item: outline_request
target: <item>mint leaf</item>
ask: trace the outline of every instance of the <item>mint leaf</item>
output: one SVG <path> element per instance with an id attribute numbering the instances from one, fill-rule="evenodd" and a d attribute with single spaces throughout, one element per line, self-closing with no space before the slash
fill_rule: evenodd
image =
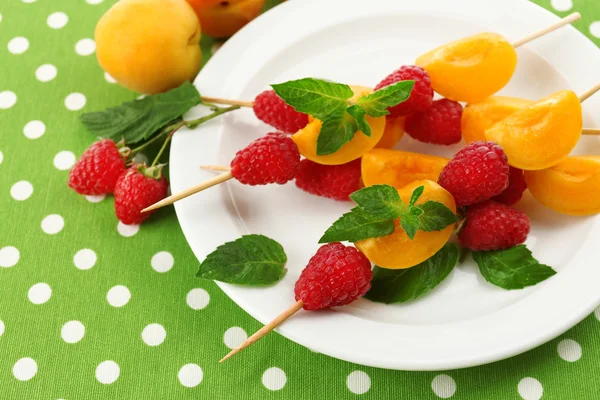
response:
<path id="1" fill-rule="evenodd" d="M 458 220 L 457 216 L 447 207 L 442 203 L 434 201 L 428 201 L 418 206 L 423 212 L 420 217 L 420 229 L 427 232 L 441 230 L 454 223 Z"/>
<path id="2" fill-rule="evenodd" d="M 358 130 L 359 130 L 367 136 L 370 137 L 372 132 L 371 133 L 371 128 L 366 118 L 366 111 L 361 107 L 357 105 L 352 105 L 345 110 L 355 121 L 357 125 Z"/>
<path id="3" fill-rule="evenodd" d="M 400 303 L 415 299 L 432 290 L 447 277 L 457 263 L 459 252 L 458 247 L 454 244 L 448 243 L 429 259 L 411 268 L 397 270 L 385 269 L 375 266 L 373 270 L 373 276 L 370 289 L 364 297 L 373 301 L 389 304 L 392 303 Z"/>
<path id="4" fill-rule="evenodd" d="M 306 78 L 278 84 L 271 85 L 278 96 L 297 111 L 308 114 L 323 121 L 329 116 L 343 113 L 348 106 L 348 100 L 354 96 L 352 89 L 347 85 L 319 79 L 309 78 Z"/>
<path id="5" fill-rule="evenodd" d="M 265 285 L 274 283 L 280 280 L 286 273 L 284 266 L 287 261 L 287 257 L 281 245 L 272 239 L 262 235 L 246 235 L 234 241 L 226 243 L 220 246 L 203 261 L 197 274 L 198 278 L 222 281 L 228 283 L 246 285 Z"/>
<path id="6" fill-rule="evenodd" d="M 396 219 L 407 209 L 402 201 L 397 191 L 394 187 L 387 185 L 374 185 L 359 190 L 351 194 L 350 197 L 357 205 L 371 215 L 389 219 Z"/>
<path id="7" fill-rule="evenodd" d="M 415 189 L 414 190 L 411 196 L 409 203 L 410 206 L 414 206 L 416 202 L 420 198 L 424 191 L 424 186 L 420 186 Z"/>
<path id="8" fill-rule="evenodd" d="M 167 92 L 144 97 L 143 99 L 126 102 L 116 107 L 108 108 L 102 111 L 85 113 L 80 116 L 80 120 L 90 133 L 97 137 L 108 138 L 118 141 L 124 139 L 130 145 L 147 139 L 170 122 L 176 120 L 191 108 L 201 102 L 200 95 L 196 88 L 189 81 L 180 86 Z"/>
<path id="9" fill-rule="evenodd" d="M 532 286 L 556 274 L 555 270 L 548 266 L 540 263 L 533 257 L 531 251 L 524 245 L 520 245 L 505 250 L 482 252 L 484 251 L 474 251 L 472 255 L 485 279 L 490 283 L 508 290 L 517 289 L 521 289 L 525 287 Z"/>
<path id="10" fill-rule="evenodd" d="M 325 118 L 322 123 L 321 130 L 317 139 L 317 155 L 326 155 L 334 153 L 342 147 L 346 143 L 352 139 L 358 130 L 358 126 L 356 122 L 349 114 L 345 112 L 341 114 L 332 114 Z"/>
<path id="11" fill-rule="evenodd" d="M 389 114 L 388 108 L 400 104 L 408 99 L 412 91 L 414 85 L 414 81 L 410 80 L 408 81 L 401 81 L 385 87 L 376 91 L 371 94 L 361 97 L 357 100 L 357 104 L 363 108 L 370 117 L 381 117 Z"/>
<path id="12" fill-rule="evenodd" d="M 417 207 L 410 206 L 407 212 L 403 213 L 400 218 L 400 222 L 402 227 L 406 233 L 409 239 L 413 240 L 417 232 L 420 228 L 420 223 L 419 218 L 423 213 L 423 211 Z"/>
<path id="13" fill-rule="evenodd" d="M 390 219 L 375 216 L 368 213 L 357 206 L 349 212 L 345 214 L 335 222 L 325 233 L 318 243 L 327 243 L 341 241 L 345 241 L 354 242 L 365 239 L 384 236 L 393 233 L 394 229 L 394 221 Z"/>

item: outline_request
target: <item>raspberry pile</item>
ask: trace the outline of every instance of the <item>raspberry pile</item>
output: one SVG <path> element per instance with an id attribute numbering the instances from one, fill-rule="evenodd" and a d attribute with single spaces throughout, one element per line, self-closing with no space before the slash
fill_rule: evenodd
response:
<path id="1" fill-rule="evenodd" d="M 312 194 L 340 201 L 350 201 L 349 195 L 361 188 L 361 160 L 359 159 L 340 165 L 324 165 L 316 163 L 307 159 L 303 159 L 300 163 L 296 176 L 296 186 L 302 190 Z"/>
<path id="2" fill-rule="evenodd" d="M 441 99 L 433 102 L 431 106 L 425 110 L 413 114 L 407 117 L 405 123 L 405 131 L 413 138 L 422 142 L 443 145 L 450 145 L 460 142 L 462 138 L 461 129 L 461 120 L 463 108 L 460 103 L 452 100 L 445 99 Z"/>
<path id="3" fill-rule="evenodd" d="M 361 297 L 369 290 L 372 277 L 371 264 L 367 258 L 355 248 L 338 243 L 330 243 L 320 247 L 301 274 L 295 285 L 294 291 L 296 301 L 303 301 L 303 308 L 307 310 L 315 310 L 346 305 Z"/>
<path id="4" fill-rule="evenodd" d="M 412 65 L 407 65 L 401 67 L 389 75 L 378 84 L 374 89 L 375 91 L 400 81 L 409 80 L 414 80 L 415 82 L 413 89 L 409 98 L 405 101 L 395 106 L 388 109 L 392 116 L 405 116 L 410 115 L 416 112 L 424 111 L 431 106 L 433 99 L 433 91 L 430 78 L 427 72 L 420 67 Z"/>
<path id="5" fill-rule="evenodd" d="M 268 90 L 261 93 L 256 97 L 253 106 L 253 111 L 258 119 L 274 127 L 278 130 L 283 132 L 292 134 L 305 127 L 308 123 L 308 115 L 295 111 L 292 107 L 288 105 L 272 90 Z"/>
<path id="6" fill-rule="evenodd" d="M 523 194 L 527 189 L 527 185 L 524 174 L 523 170 L 510 166 L 509 169 L 509 185 L 503 192 L 496 196 L 491 199 L 509 206 L 515 204 L 522 198 Z"/>

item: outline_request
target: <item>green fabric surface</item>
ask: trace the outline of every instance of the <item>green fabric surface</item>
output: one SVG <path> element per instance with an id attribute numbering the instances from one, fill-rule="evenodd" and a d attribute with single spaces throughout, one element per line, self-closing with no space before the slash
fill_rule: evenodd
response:
<path id="1" fill-rule="evenodd" d="M 108 80 L 95 59 L 92 42 L 79 40 L 93 38 L 95 24 L 114 0 L 2 0 L 0 8 L 0 399 L 352 399 L 356 398 L 389 399 L 539 399 L 543 389 L 543 399 L 591 399 L 600 397 L 600 309 L 558 339 L 517 357 L 490 365 L 446 372 L 405 372 L 363 367 L 315 353 L 273 333 L 225 364 L 217 363 L 230 347 L 262 326 L 228 298 L 214 283 L 193 278 L 199 264 L 185 241 L 172 207 L 160 211 L 136 232 L 130 228 L 119 231 L 111 197 L 86 199 L 66 187 L 69 166 L 95 140 L 76 120 L 82 112 L 102 109 L 138 96 Z M 536 0 L 538 4 L 562 15 L 579 10 L 584 17 L 574 25 L 600 46 L 600 3 L 596 0 Z M 203 39 L 206 60 L 214 41 Z M 54 12 L 63 12 L 69 18 L 65 26 L 61 15 L 47 19 Z"/>

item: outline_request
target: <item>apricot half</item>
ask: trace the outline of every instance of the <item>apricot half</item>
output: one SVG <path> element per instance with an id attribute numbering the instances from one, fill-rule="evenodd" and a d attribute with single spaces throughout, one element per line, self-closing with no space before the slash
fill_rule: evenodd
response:
<path id="1" fill-rule="evenodd" d="M 386 118 L 386 123 L 384 132 L 382 137 L 375 147 L 378 148 L 391 149 L 400 141 L 404 134 L 404 129 L 405 117 L 390 117 L 389 114 Z"/>
<path id="2" fill-rule="evenodd" d="M 541 170 L 552 166 L 565 159 L 575 146 L 581 135 L 582 127 L 582 109 L 577 95 L 569 90 L 557 92 L 522 109 L 515 112 L 485 131 L 486 138 L 501 145 L 508 157 L 509 165 L 525 170 Z"/>
<path id="3" fill-rule="evenodd" d="M 454 227 L 454 223 L 440 231 L 434 231 L 430 232 L 418 231 L 412 241 L 401 227 L 399 220 L 395 222 L 396 227 L 394 233 L 383 237 L 363 240 L 355 243 L 356 247 L 373 263 L 383 268 L 392 269 L 405 269 L 416 265 L 428 259 L 441 249 L 449 239 Z M 421 204 L 428 201 L 435 201 L 440 202 L 456 213 L 456 204 L 451 194 L 435 182 L 428 180 L 414 181 L 397 191 L 405 203 L 409 202 L 412 193 L 418 186 L 424 186 L 424 192 L 416 204 Z"/>
<path id="4" fill-rule="evenodd" d="M 446 158 L 416 153 L 395 150 L 381 149 L 373 149 L 363 155 L 362 162 L 362 178 L 365 186 L 384 184 L 390 185 L 400 189 L 412 182 L 418 180 L 426 180 L 437 181 L 442 170 L 450 160 Z"/>
<path id="5" fill-rule="evenodd" d="M 337 165 L 344 164 L 359 158 L 366 152 L 372 149 L 380 140 L 383 136 L 386 124 L 386 117 L 373 118 L 368 116 L 366 118 L 371 128 L 371 136 L 369 137 L 360 131 L 356 132 L 352 140 L 344 144 L 339 150 L 334 153 L 326 155 L 317 155 L 317 140 L 321 130 L 322 122 L 317 119 L 309 118 L 309 124 L 304 128 L 295 133 L 292 138 L 298 147 L 300 154 L 314 162 L 326 165 Z M 372 89 L 359 86 L 350 86 L 355 94 L 354 99 L 366 94 L 372 93 Z"/>
<path id="6" fill-rule="evenodd" d="M 594 156 L 569 157 L 548 169 L 533 171 L 525 171 L 525 176 L 530 192 L 540 203 L 557 212 L 570 215 L 587 215 L 600 213 L 600 157 Z"/>
<path id="7" fill-rule="evenodd" d="M 228 37 L 232 35 L 260 14 L 265 4 L 265 0 L 186 0 L 194 9 L 199 19 L 203 30 L 207 35 L 220 38 Z"/>
<path id="8" fill-rule="evenodd" d="M 476 141 L 486 141 L 485 131 L 496 123 L 517 111 L 530 105 L 533 101 L 519 98 L 502 96 L 492 96 L 479 103 L 468 104 L 464 109 L 461 120 L 461 128 L 463 139 L 467 144 Z"/>
<path id="9" fill-rule="evenodd" d="M 437 48 L 417 58 L 416 64 L 426 70 L 430 76 L 433 89 L 441 95 L 452 100 L 472 103 L 480 101 L 492 95 L 504 87 L 510 80 L 515 70 L 517 62 L 517 55 L 512 45 L 500 35 L 493 33 L 481 33 L 452 42 Z"/>

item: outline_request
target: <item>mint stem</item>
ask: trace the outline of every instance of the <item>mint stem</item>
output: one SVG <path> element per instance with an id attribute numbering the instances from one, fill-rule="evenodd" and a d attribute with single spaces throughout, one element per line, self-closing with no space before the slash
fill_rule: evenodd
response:
<path id="1" fill-rule="evenodd" d="M 236 110 L 241 108 L 241 106 L 232 106 L 224 108 L 220 108 L 216 111 L 206 116 L 193 120 L 187 121 L 183 121 L 178 124 L 182 124 L 181 126 L 177 126 L 176 130 L 182 126 L 186 126 L 191 129 L 195 128 L 201 124 L 210 120 L 220 115 Z"/>

